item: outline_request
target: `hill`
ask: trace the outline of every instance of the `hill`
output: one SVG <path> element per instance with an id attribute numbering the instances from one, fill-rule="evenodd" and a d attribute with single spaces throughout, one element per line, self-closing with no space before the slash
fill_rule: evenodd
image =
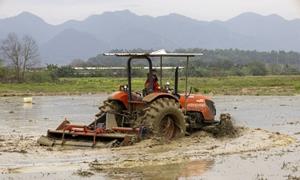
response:
<path id="1" fill-rule="evenodd" d="M 226 21 L 201 21 L 197 20 L 177 14 L 171 14 L 157 17 L 145 16 L 139 16 L 127 10 L 122 11 L 108 12 L 98 15 L 91 16 L 81 21 L 71 20 L 59 25 L 54 25 L 48 24 L 42 19 L 37 16 L 27 12 L 24 12 L 14 17 L 4 19 L 0 19 L 0 39 L 4 39 L 9 32 L 14 32 L 19 35 L 28 34 L 34 37 L 40 46 L 41 55 L 43 63 L 49 63 L 68 64 L 73 58 L 81 58 L 85 59 L 110 49 L 130 49 L 134 48 L 153 49 L 157 49 L 164 48 L 170 50 L 181 48 L 192 48 L 221 49 L 236 48 L 246 50 L 268 51 L 273 50 L 300 51 L 300 20 L 287 20 L 275 14 L 266 16 L 253 13 L 244 13 Z"/>

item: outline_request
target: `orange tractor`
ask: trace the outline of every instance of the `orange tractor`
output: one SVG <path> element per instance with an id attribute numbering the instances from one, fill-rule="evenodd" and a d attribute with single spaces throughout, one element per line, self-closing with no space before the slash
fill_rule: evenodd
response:
<path id="1" fill-rule="evenodd" d="M 199 94 L 191 94 L 191 89 L 188 91 L 188 71 L 189 59 L 192 57 L 202 55 L 194 53 L 168 53 L 163 50 L 150 53 L 107 53 L 103 55 L 109 56 L 128 57 L 127 66 L 127 76 L 128 80 L 127 85 L 122 85 L 119 90 L 111 94 L 100 108 L 100 112 L 96 114 L 95 120 L 88 125 L 74 125 L 65 120 L 56 130 L 48 130 L 47 137 L 43 137 L 40 143 L 44 145 L 65 144 L 70 140 L 81 141 L 92 140 L 92 146 L 96 146 L 99 141 L 104 142 L 108 142 L 115 141 L 119 144 L 125 145 L 130 143 L 134 137 L 140 139 L 154 135 L 162 137 L 166 139 L 172 139 L 181 137 L 195 130 L 199 130 L 205 126 L 219 123 L 215 120 L 216 110 L 213 101 L 207 97 Z M 186 57 L 185 78 L 185 90 L 183 94 L 178 93 L 178 66 L 175 70 L 174 89 L 170 88 L 169 84 L 162 88 L 162 68 L 163 57 Z M 148 78 L 145 84 L 145 88 L 140 92 L 134 92 L 132 89 L 132 60 L 146 60 L 148 63 Z M 151 58 L 160 58 L 159 83 L 155 72 L 153 70 Z"/>

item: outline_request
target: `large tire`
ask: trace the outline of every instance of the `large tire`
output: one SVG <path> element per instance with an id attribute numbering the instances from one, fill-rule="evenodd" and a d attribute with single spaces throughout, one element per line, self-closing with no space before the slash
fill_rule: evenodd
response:
<path id="1" fill-rule="evenodd" d="M 142 118 L 142 122 L 141 124 L 145 126 L 149 131 L 149 133 L 155 136 L 162 137 L 168 140 L 174 139 L 176 138 L 183 137 L 185 134 L 186 128 L 184 115 L 180 109 L 180 105 L 174 99 L 164 98 L 159 98 L 151 103 L 150 106 L 146 108 L 144 114 L 141 118 Z"/>

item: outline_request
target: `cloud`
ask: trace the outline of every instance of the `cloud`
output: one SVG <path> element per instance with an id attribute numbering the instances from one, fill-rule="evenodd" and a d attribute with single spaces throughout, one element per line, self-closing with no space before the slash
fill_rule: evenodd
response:
<path id="1" fill-rule="evenodd" d="M 293 0 L 294 10 L 295 11 L 294 14 L 297 14 L 299 19 L 300 17 L 300 0 Z"/>
<path id="2" fill-rule="evenodd" d="M 300 9 L 300 0 L 293 0 L 293 2 L 294 2 L 296 7 Z"/>

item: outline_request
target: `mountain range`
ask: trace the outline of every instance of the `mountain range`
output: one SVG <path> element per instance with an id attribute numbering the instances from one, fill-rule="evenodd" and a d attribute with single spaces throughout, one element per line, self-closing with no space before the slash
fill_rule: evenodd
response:
<path id="1" fill-rule="evenodd" d="M 28 12 L 24 12 L 16 16 L 3 19 L 0 19 L 0 40 L 5 39 L 8 33 L 13 32 L 20 36 L 25 35 L 31 35 L 37 42 L 40 48 L 41 59 L 43 63 L 67 64 L 73 59 L 77 58 L 86 59 L 100 53 L 114 49 L 131 49 L 135 48 L 150 49 L 165 49 L 172 50 L 180 48 L 196 48 L 219 49 L 235 48 L 249 50 L 268 51 L 273 50 L 300 51 L 300 19 L 291 20 L 287 20 L 275 14 L 265 16 L 249 12 L 241 14 L 226 21 L 201 21 L 177 14 L 172 14 L 156 17 L 136 15 L 128 10 L 108 12 L 97 15 L 93 15 L 81 21 L 73 20 L 57 25 L 52 25 L 47 23 L 39 17 Z"/>

